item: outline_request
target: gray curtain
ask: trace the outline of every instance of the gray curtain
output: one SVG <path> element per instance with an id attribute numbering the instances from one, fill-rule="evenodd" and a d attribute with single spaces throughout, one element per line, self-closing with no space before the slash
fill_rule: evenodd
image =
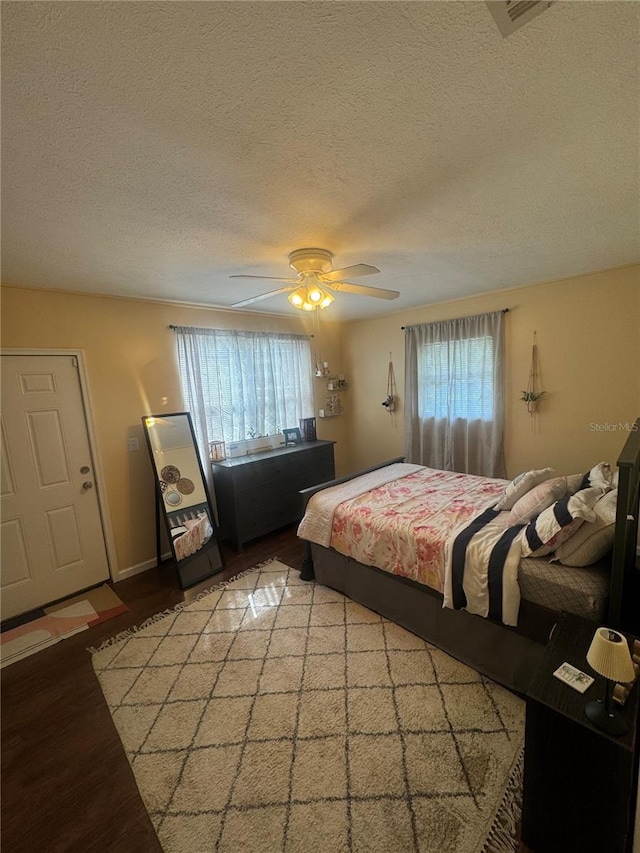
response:
<path id="1" fill-rule="evenodd" d="M 405 332 L 405 452 L 407 461 L 434 468 L 500 478 L 505 476 L 503 439 L 504 403 L 503 311 L 408 327 Z"/>

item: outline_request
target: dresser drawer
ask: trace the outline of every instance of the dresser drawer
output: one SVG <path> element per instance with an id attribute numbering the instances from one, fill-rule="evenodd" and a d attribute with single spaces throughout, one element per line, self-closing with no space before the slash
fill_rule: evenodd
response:
<path id="1" fill-rule="evenodd" d="M 304 472 L 298 478 L 299 484 L 297 491 L 324 483 L 334 479 L 335 475 L 335 470 L 333 464 L 331 464 Z"/>
<path id="2" fill-rule="evenodd" d="M 288 468 L 286 459 L 282 458 L 268 458 L 270 459 L 259 460 L 237 468 L 234 479 L 236 484 L 236 488 L 240 491 L 244 491 L 263 484 L 267 484 L 279 479 L 286 474 Z"/>
<path id="3" fill-rule="evenodd" d="M 276 507 L 271 507 L 268 512 L 263 509 L 259 510 L 254 514 L 244 516 L 239 526 L 239 536 L 242 543 L 270 532 L 291 523 L 296 520 L 295 514 L 291 509 L 286 506 L 278 506 Z"/>
<path id="4" fill-rule="evenodd" d="M 321 467 L 329 467 L 333 468 L 334 462 L 333 446 L 327 446 L 312 450 L 304 451 L 291 457 L 290 464 L 290 471 L 293 473 L 298 473 Z"/>
<path id="5" fill-rule="evenodd" d="M 268 510 L 271 509 L 281 501 L 286 492 L 286 480 L 284 483 L 276 481 L 271 483 L 265 483 L 239 492 L 237 496 L 237 502 L 238 508 L 242 514 L 256 513 L 264 508 Z"/>

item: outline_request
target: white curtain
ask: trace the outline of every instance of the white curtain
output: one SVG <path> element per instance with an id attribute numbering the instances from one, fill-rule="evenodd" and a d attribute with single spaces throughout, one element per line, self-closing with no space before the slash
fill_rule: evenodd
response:
<path id="1" fill-rule="evenodd" d="M 503 391 L 503 311 L 408 327 L 405 332 L 405 450 L 407 461 L 435 468 L 500 478 L 505 476 L 503 441 L 504 400 Z"/>
<path id="2" fill-rule="evenodd" d="M 203 460 L 208 460 L 208 442 L 218 440 L 229 442 L 281 432 L 283 428 L 298 427 L 300 418 L 313 416 L 311 349 L 308 338 L 302 335 L 179 327 L 175 327 L 177 338 L 179 365 L 185 406 L 191 413 Z"/>

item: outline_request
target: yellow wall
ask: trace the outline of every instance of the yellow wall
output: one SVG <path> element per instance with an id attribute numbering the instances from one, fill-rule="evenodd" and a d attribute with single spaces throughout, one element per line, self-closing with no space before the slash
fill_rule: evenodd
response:
<path id="1" fill-rule="evenodd" d="M 349 473 L 404 452 L 402 404 L 393 416 L 380 405 L 386 394 L 388 359 L 392 352 L 401 403 L 404 377 L 404 335 L 400 326 L 511 307 L 506 319 L 506 458 L 509 477 L 527 468 L 551 465 L 561 473 L 579 472 L 602 460 L 614 462 L 626 436 L 619 430 L 594 432 L 589 425 L 632 422 L 640 413 L 640 267 L 630 267 L 581 277 L 458 300 L 343 325 L 301 315 L 300 319 L 11 287 L 2 288 L 2 347 L 81 349 L 85 354 L 100 459 L 105 476 L 108 507 L 117 551 L 116 574 L 153 560 L 155 554 L 153 484 L 140 422 L 142 414 L 182 410 L 174 335 L 168 324 L 313 333 L 313 355 L 330 363 L 332 373 L 345 373 L 350 387 L 343 395 L 346 415 L 317 421 L 319 438 L 336 440 L 337 474 Z M 541 385 L 549 394 L 533 422 L 519 398 L 527 383 L 533 330 L 538 338 Z M 326 383 L 314 378 L 315 409 L 323 408 Z M 136 436 L 140 441 L 140 452 L 128 452 L 128 438 Z"/>
<path id="2" fill-rule="evenodd" d="M 553 282 L 441 303 L 348 324 L 344 327 L 345 369 L 350 378 L 352 471 L 403 453 L 404 443 L 402 404 L 393 416 L 381 406 L 386 394 L 388 360 L 392 351 L 398 390 L 402 402 L 404 375 L 404 326 L 510 308 L 505 318 L 506 397 L 505 448 L 508 477 L 532 467 L 553 466 L 560 473 L 580 472 L 603 460 L 614 463 L 627 435 L 621 430 L 594 431 L 590 424 L 614 425 L 634 421 L 640 414 L 640 267 L 634 266 Z M 540 405 L 539 414 L 532 419 L 520 397 L 528 382 L 533 331 L 537 331 L 540 385 L 549 395 Z"/>
<path id="3" fill-rule="evenodd" d="M 66 348 L 84 350 L 99 455 L 105 479 L 108 507 L 117 554 L 114 576 L 153 559 L 155 554 L 154 495 L 150 463 L 142 433 L 141 418 L 144 414 L 181 411 L 182 405 L 174 333 L 167 328 L 169 324 L 315 334 L 311 349 L 342 373 L 340 327 L 324 319 L 318 329 L 315 320 L 305 315 L 292 318 L 195 308 L 160 303 L 29 289 L 7 286 L 2 288 L 2 348 Z M 318 437 L 336 441 L 336 466 L 343 473 L 348 449 L 346 418 L 317 421 Z M 322 381 L 313 379 L 317 410 L 324 402 Z M 129 437 L 139 437 L 140 451 L 128 452 Z"/>

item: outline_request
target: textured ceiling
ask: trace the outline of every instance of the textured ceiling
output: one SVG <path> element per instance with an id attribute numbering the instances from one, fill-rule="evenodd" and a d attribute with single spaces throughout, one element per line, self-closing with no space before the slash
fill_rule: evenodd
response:
<path id="1" fill-rule="evenodd" d="M 310 245 L 332 249 L 336 266 L 365 262 L 383 271 L 359 282 L 402 292 L 395 302 L 339 294 L 329 310 L 335 319 L 352 319 L 475 293 L 582 273 L 638 261 L 639 222 L 638 159 L 638 2 L 559 2 L 506 40 L 502 38 L 484 2 L 102 2 L 50 3 L 2 3 L 3 281 L 21 285 L 145 297 L 222 306 L 274 288 L 269 282 L 229 281 L 230 273 L 288 275 L 288 251 Z M 294 312 L 283 295 L 256 304 L 257 311 Z"/>

